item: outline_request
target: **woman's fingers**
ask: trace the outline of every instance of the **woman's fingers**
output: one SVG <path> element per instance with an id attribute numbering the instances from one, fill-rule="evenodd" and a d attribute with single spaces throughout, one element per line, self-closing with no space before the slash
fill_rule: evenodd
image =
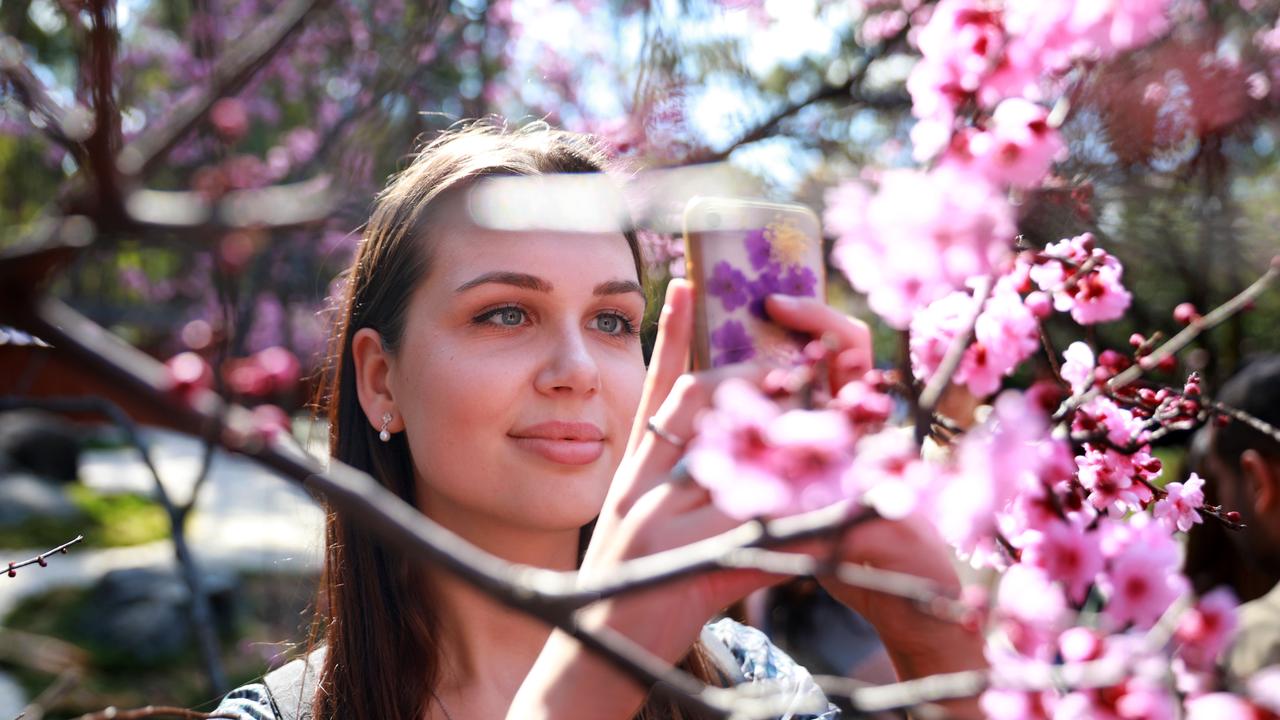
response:
<path id="1" fill-rule="evenodd" d="M 831 369 L 831 379 L 834 390 L 860 377 L 872 368 L 872 342 L 869 326 L 862 321 L 849 317 L 814 299 L 775 295 L 770 295 L 767 300 L 767 310 L 771 320 L 783 327 L 808 334 L 816 338 L 833 337 L 837 345 L 836 359 Z"/>
<path id="2" fill-rule="evenodd" d="M 686 369 L 693 332 L 692 311 L 692 286 L 682 279 L 674 279 L 668 284 L 663 308 L 659 317 L 658 330 L 641 399 L 628 444 L 627 455 L 634 453 L 644 433 L 645 424 L 666 398 L 677 379 Z"/>
<path id="3" fill-rule="evenodd" d="M 767 371 L 765 367 L 752 364 L 740 364 L 679 376 L 664 401 L 651 418 L 655 431 L 642 426 L 640 440 L 635 454 L 629 461 L 635 463 L 630 467 L 628 495 L 632 498 L 638 497 L 657 485 L 669 481 L 671 469 L 684 453 L 687 445 L 696 432 L 696 419 L 700 412 L 711 404 L 716 387 L 730 378 L 739 378 L 755 384 L 761 383 Z"/>

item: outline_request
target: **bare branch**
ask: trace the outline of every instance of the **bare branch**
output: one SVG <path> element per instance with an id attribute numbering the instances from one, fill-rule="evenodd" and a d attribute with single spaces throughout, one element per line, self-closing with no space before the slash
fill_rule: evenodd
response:
<path id="1" fill-rule="evenodd" d="M 44 398 L 0 397 L 0 410 L 19 408 L 37 408 L 58 413 L 81 412 L 95 413 L 107 417 L 124 431 L 131 445 L 136 449 L 154 482 L 156 495 L 169 520 L 176 559 L 192 596 L 191 611 L 191 625 L 200 645 L 202 657 L 212 689 L 216 692 L 226 691 L 227 687 L 219 653 L 219 645 L 213 629 L 213 614 L 194 557 L 186 540 L 184 522 L 189 507 L 179 508 L 174 504 L 151 457 L 148 446 L 135 422 L 118 406 L 103 398 L 89 397 Z M 50 552 L 65 551 L 65 545 Z M 12 577 L 14 565 L 10 564 L 9 572 Z M 81 536 L 67 545 L 79 542 Z"/>
<path id="2" fill-rule="evenodd" d="M 120 152 L 116 161 L 121 173 L 132 176 L 145 175 L 182 137 L 199 123 L 218 99 L 236 93 L 251 79 L 258 69 L 271 60 L 312 11 L 322 4 L 323 0 L 291 0 L 276 11 L 270 19 L 260 24 L 245 37 L 226 51 L 213 68 L 209 89 L 175 108 L 171 115 L 153 128 L 149 128 Z"/>
<path id="3" fill-rule="evenodd" d="M 931 378 L 919 397 L 917 405 L 915 431 L 917 443 L 922 443 L 927 435 L 932 424 L 934 412 L 943 395 L 953 378 L 973 337 L 977 321 L 994 286 L 994 278 L 989 276 L 981 280 L 974 293 L 975 301 L 971 317 L 965 325 L 966 330 L 954 338 L 937 370 Z"/>
<path id="4" fill-rule="evenodd" d="M 0 32 L 0 78 L 4 79 L 16 98 L 25 108 L 39 117 L 43 125 L 42 132 L 82 162 L 86 150 L 81 144 L 91 131 L 90 118 L 83 108 L 65 109 L 51 97 L 41 81 L 25 63 L 25 54 L 20 42 L 11 36 Z"/>
<path id="5" fill-rule="evenodd" d="M 15 577 L 18 569 L 31 565 L 37 564 L 43 567 L 47 566 L 47 559 L 54 554 L 66 554 L 69 547 L 83 541 L 83 535 L 77 535 L 77 537 L 50 550 L 23 561 L 13 562 L 8 562 L 6 573 L 8 577 Z"/>
<path id="6" fill-rule="evenodd" d="M 1150 354 L 1142 358 L 1136 363 L 1110 379 L 1105 386 L 1108 392 L 1127 386 L 1140 378 L 1150 369 L 1155 367 L 1163 360 L 1176 354 L 1204 332 L 1215 327 L 1246 308 L 1280 276 L 1280 255 L 1272 258 L 1268 269 L 1254 283 L 1226 302 L 1193 322 Z M 1101 391 L 1098 387 L 1092 387 L 1073 395 L 1063 402 L 1054 415 L 1053 421 L 1060 422 L 1076 409 L 1097 397 Z"/>
<path id="7" fill-rule="evenodd" d="M 875 108 L 902 108 L 910 106 L 910 98 L 901 93 L 888 93 L 880 95 L 864 95 L 861 90 L 862 82 L 870 65 L 906 38 L 907 27 L 878 44 L 864 50 L 857 69 L 844 83 L 824 86 L 804 98 L 787 104 L 777 110 L 769 117 L 719 151 L 709 151 L 694 155 L 684 160 L 685 164 L 696 164 L 723 161 L 739 148 L 766 138 L 775 133 L 780 123 L 810 106 L 828 100 L 847 98 L 854 104 Z"/>

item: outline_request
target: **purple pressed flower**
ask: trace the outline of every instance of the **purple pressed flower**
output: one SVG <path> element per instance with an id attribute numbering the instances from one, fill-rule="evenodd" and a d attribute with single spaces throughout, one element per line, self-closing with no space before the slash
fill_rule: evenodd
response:
<path id="1" fill-rule="evenodd" d="M 753 340 L 741 322 L 734 320 L 728 320 L 712 333 L 710 337 L 712 346 L 721 351 L 713 358 L 713 366 L 719 366 L 744 361 L 754 357 L 756 353 Z"/>
<path id="2" fill-rule="evenodd" d="M 750 301 L 747 307 L 751 313 L 762 320 L 768 320 L 764 305 L 765 299 L 770 294 L 782 292 L 781 268 L 776 264 L 770 263 L 765 269 L 750 285 Z"/>
<path id="3" fill-rule="evenodd" d="M 749 288 L 748 280 L 744 274 L 730 265 L 727 261 L 721 261 L 715 266 L 707 284 L 707 293 L 720 299 L 726 311 L 730 312 L 746 304 L 750 298 L 748 294 Z"/>
<path id="4" fill-rule="evenodd" d="M 779 292 L 787 295 L 803 297 L 811 297 L 815 295 L 817 280 L 815 274 L 811 269 L 801 266 L 791 266 L 780 279 Z"/>
<path id="5" fill-rule="evenodd" d="M 765 235 L 764 229 L 758 229 L 747 232 L 744 242 L 749 260 L 754 269 L 760 270 L 770 263 L 772 247 Z"/>

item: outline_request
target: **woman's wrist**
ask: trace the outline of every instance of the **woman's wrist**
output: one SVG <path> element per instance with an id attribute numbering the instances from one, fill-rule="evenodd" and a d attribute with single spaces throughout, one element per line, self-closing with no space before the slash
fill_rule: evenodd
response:
<path id="1" fill-rule="evenodd" d="M 566 632 L 557 630 L 549 639 L 517 694 L 507 715 L 511 719 L 542 718 L 560 720 L 581 718 L 595 720 L 629 720 L 641 707 L 649 691 L 633 677 L 602 656 L 586 648 Z M 646 651 L 672 665 L 686 653 L 696 639 L 699 627 L 692 630 L 667 623 L 652 624 L 652 610 L 643 608 L 645 601 L 642 594 L 628 599 L 604 602 L 583 611 L 579 619 L 579 626 L 590 633 L 613 632 L 628 638 Z"/>

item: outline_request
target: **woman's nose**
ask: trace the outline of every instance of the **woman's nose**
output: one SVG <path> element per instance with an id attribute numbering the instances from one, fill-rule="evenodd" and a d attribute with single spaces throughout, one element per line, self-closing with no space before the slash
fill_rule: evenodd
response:
<path id="1" fill-rule="evenodd" d="M 577 327 L 557 334 L 549 339 L 548 357 L 534 380 L 537 391 L 547 394 L 593 393 L 599 389 L 600 375 L 596 359 L 591 353 L 583 330 Z"/>

